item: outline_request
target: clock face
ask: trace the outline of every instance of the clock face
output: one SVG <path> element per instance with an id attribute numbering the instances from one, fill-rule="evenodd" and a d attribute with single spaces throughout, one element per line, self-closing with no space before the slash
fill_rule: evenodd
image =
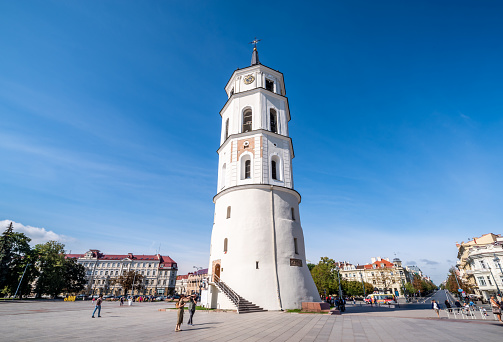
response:
<path id="1" fill-rule="evenodd" d="M 250 75 L 245 76 L 244 79 L 244 83 L 247 84 L 251 84 L 255 79 L 255 77 L 254 76 L 250 74 Z"/>

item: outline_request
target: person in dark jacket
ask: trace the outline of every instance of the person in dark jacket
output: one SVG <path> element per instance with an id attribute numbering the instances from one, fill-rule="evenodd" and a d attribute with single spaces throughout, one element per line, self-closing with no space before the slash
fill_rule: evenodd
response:
<path id="1" fill-rule="evenodd" d="M 193 326 L 193 316 L 195 312 L 196 308 L 196 303 L 195 296 L 191 296 L 190 298 L 189 296 L 189 302 L 188 306 L 189 312 L 189 319 L 187 324 Z"/>

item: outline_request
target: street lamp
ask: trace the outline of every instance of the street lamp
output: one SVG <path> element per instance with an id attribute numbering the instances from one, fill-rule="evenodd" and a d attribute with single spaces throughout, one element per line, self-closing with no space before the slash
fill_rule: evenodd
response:
<path id="1" fill-rule="evenodd" d="M 361 280 L 364 293 L 364 299 L 366 296 L 366 292 L 364 283 L 363 278 L 361 270 L 359 273 L 360 273 Z"/>
<path id="2" fill-rule="evenodd" d="M 501 297 L 501 293 L 499 287 L 493 274 L 492 271 L 491 267 L 488 265 L 489 270 L 492 277 L 495 283 L 497 291 L 497 295 L 500 297 Z"/>
<path id="3" fill-rule="evenodd" d="M 199 297 L 201 297 L 202 290 L 202 274 L 197 274 L 197 273 L 203 269 L 203 267 L 193 266 L 196 270 L 196 275 L 201 277 L 201 279 L 197 278 L 196 277 L 198 283 L 199 289 Z"/>
<path id="4" fill-rule="evenodd" d="M 134 277 L 132 285 L 132 289 L 131 296 L 134 296 L 134 285 L 136 276 L 136 272 L 134 272 Z"/>
<path id="5" fill-rule="evenodd" d="M 15 293 L 14 298 L 15 298 L 17 294 L 23 279 L 26 272 L 27 268 L 30 264 L 29 262 L 25 267 L 24 271 L 19 283 Z"/>
<path id="6" fill-rule="evenodd" d="M 500 271 L 500 273 L 502 273 L 503 275 L 503 271 L 501 266 L 499 257 L 495 254 L 497 253 L 494 253 L 494 257 L 493 260 L 495 264 L 499 267 Z"/>

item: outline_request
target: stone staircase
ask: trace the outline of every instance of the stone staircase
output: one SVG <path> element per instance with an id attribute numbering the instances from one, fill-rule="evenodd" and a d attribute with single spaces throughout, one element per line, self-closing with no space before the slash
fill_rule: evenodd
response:
<path id="1" fill-rule="evenodd" d="M 237 313 L 239 314 L 243 313 L 258 312 L 262 312 L 267 311 L 240 296 L 234 291 L 226 284 L 222 281 L 214 274 L 214 283 L 233 303 L 237 308 Z"/>

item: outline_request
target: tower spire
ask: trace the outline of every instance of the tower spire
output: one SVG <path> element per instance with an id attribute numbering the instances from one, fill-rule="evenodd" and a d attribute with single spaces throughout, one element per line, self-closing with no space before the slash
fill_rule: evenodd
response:
<path id="1" fill-rule="evenodd" d="M 251 42 L 248 44 L 254 44 L 254 47 L 252 55 L 251 65 L 256 65 L 260 64 L 258 53 L 256 46 L 259 41 L 261 41 L 261 39 L 257 39 L 255 36 L 255 39 Z"/>

